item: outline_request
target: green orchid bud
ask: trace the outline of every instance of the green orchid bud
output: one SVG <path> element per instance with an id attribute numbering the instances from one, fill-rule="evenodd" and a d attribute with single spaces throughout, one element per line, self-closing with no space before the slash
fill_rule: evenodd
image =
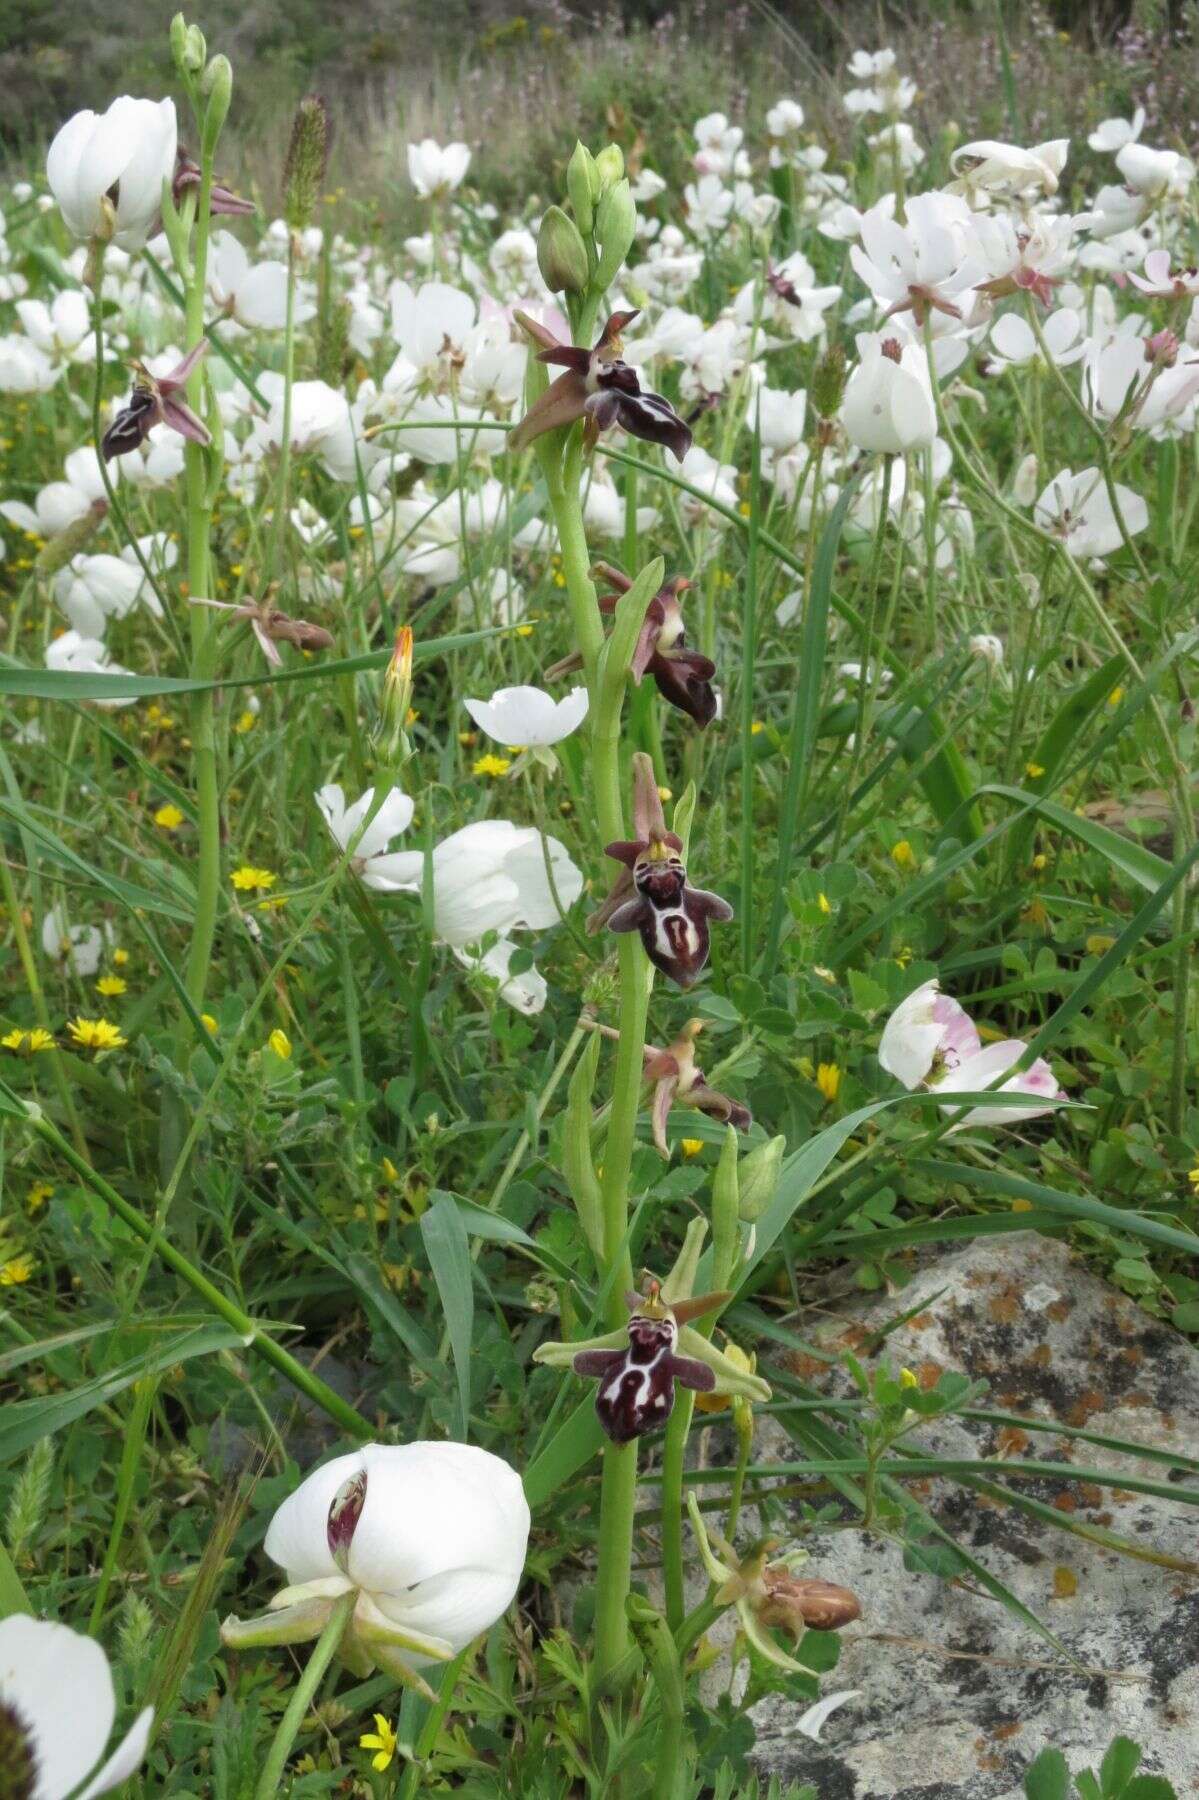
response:
<path id="1" fill-rule="evenodd" d="M 785 1147 L 785 1137 L 779 1135 L 756 1147 L 743 1161 L 739 1170 L 739 1195 L 738 1216 L 743 1223 L 753 1223 L 761 1217 L 773 1198 L 778 1185 Z"/>
<path id="2" fill-rule="evenodd" d="M 228 58 L 218 54 L 208 65 L 201 79 L 201 90 L 209 99 L 204 116 L 202 132 L 202 151 L 206 157 L 211 157 L 231 104 L 233 85 L 233 70 Z"/>
<path id="3" fill-rule="evenodd" d="M 729 1283 L 737 1253 L 739 1200 L 738 1162 L 739 1152 L 737 1131 L 731 1123 L 727 1128 L 713 1184 L 712 1203 L 713 1242 L 713 1278 L 717 1286 L 724 1287 Z"/>
<path id="4" fill-rule="evenodd" d="M 587 147 L 578 140 L 567 165 L 566 178 L 567 193 L 578 229 L 584 236 L 590 235 L 594 221 L 594 205 L 600 194 L 600 182 L 594 159 Z"/>
<path id="5" fill-rule="evenodd" d="M 622 179 L 604 194 L 596 211 L 595 232 L 601 251 L 595 275 L 595 285 L 601 292 L 606 291 L 616 277 L 634 241 L 636 229 L 636 208 L 627 179 Z"/>
<path id="6" fill-rule="evenodd" d="M 176 64 L 181 70 L 186 67 L 185 59 L 186 53 L 188 27 L 184 13 L 180 12 L 172 17 L 169 29 L 169 41 L 172 57 Z"/>
<path id="7" fill-rule="evenodd" d="M 707 1230 L 707 1222 L 700 1216 L 689 1221 L 682 1248 L 672 1268 L 661 1285 L 661 1299 L 666 1306 L 673 1307 L 677 1302 L 693 1298 L 699 1263 Z"/>
<path id="8" fill-rule="evenodd" d="M 623 152 L 618 144 L 610 143 L 603 148 L 593 160 L 599 184 L 599 197 L 616 185 L 624 175 L 624 163 Z"/>
<path id="9" fill-rule="evenodd" d="M 588 285 L 589 273 L 586 248 L 578 227 L 560 207 L 551 205 L 543 215 L 537 241 L 537 258 L 542 277 L 552 292 L 582 293 Z"/>
<path id="10" fill-rule="evenodd" d="M 183 51 L 183 67 L 195 74 L 204 70 L 207 60 L 207 49 L 205 36 L 199 27 L 193 24 L 187 27 Z"/>

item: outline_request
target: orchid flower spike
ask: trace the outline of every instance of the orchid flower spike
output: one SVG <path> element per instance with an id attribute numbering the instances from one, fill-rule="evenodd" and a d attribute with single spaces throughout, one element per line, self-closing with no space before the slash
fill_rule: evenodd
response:
<path id="1" fill-rule="evenodd" d="M 604 854 L 624 865 L 624 872 L 596 917 L 615 933 L 638 931 L 650 962 L 683 989 L 691 987 L 705 968 L 710 952 L 710 922 L 728 922 L 734 916 L 732 907 L 719 895 L 689 885 L 679 837 L 665 830 L 652 762 L 643 752 L 633 757 L 635 787 L 634 826 L 639 836 L 607 845 Z M 632 889 L 632 898 L 621 897 Z"/>
<path id="2" fill-rule="evenodd" d="M 702 1562 L 710 1580 L 717 1585 L 716 1603 L 734 1607 L 746 1639 L 765 1660 L 791 1673 L 816 1673 L 783 1652 L 766 1629 L 773 1626 L 790 1632 L 797 1644 L 806 1630 L 837 1630 L 861 1616 L 860 1603 L 850 1589 L 826 1581 L 796 1579 L 783 1564 L 770 1564 L 766 1558 L 777 1545 L 776 1540 L 763 1540 L 742 1558 L 715 1529 L 705 1525 L 693 1490 L 687 1496 L 688 1511 Z"/>
<path id="3" fill-rule="evenodd" d="M 318 1637 L 342 1596 L 356 1595 L 339 1651 L 342 1662 L 362 1677 L 378 1666 L 400 1682 L 430 1692 L 416 1671 L 432 1663 L 448 1661 L 494 1623 L 512 1602 L 522 1573 L 531 1521 L 519 1476 L 504 1460 L 477 1447 L 455 1442 L 415 1442 L 399 1446 L 367 1445 L 314 1471 L 278 1509 L 265 1536 L 264 1550 L 286 1573 L 288 1585 L 275 1595 L 266 1614 L 244 1621 L 230 1616 L 221 1627 L 222 1642 L 233 1648 L 302 1643 Z"/>
<path id="4" fill-rule="evenodd" d="M 667 446 L 681 463 L 691 446 L 693 434 L 665 397 L 642 390 L 636 370 L 621 359 L 621 332 L 637 315 L 636 311 L 614 313 L 608 318 L 593 349 L 561 342 L 543 325 L 519 309 L 513 316 L 540 348 L 537 360 L 565 368 L 533 404 L 508 439 L 511 450 L 520 452 L 542 434 L 584 418 L 587 444 L 593 446 L 601 432 L 617 424 L 637 438 Z"/>
<path id="5" fill-rule="evenodd" d="M 189 440 L 206 447 L 210 441 L 209 429 L 182 398 L 188 379 L 208 350 L 208 341 L 203 337 L 175 368 L 165 375 L 156 377 L 141 363 L 133 363 L 138 377 L 129 402 L 112 421 L 101 442 L 101 453 L 106 461 L 137 449 L 157 424 L 166 424 Z"/>

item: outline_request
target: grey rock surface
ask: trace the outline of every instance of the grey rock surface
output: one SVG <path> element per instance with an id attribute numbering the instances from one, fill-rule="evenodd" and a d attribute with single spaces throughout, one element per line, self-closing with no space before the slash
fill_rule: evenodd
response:
<path id="1" fill-rule="evenodd" d="M 1130 1558 L 942 1479 L 912 1486 L 937 1519 L 1055 1633 L 1088 1673 L 1080 1675 L 1044 1640 L 980 1590 L 905 1570 L 899 1544 L 850 1529 L 809 1537 L 810 1572 L 853 1587 L 862 1600 L 863 1618 L 842 1633 L 842 1660 L 823 1688 L 861 1690 L 827 1722 L 817 1744 L 796 1733 L 797 1705 L 772 1696 L 755 1708 L 757 1768 L 814 1784 L 821 1800 L 1023 1800 L 1022 1771 L 1046 1744 L 1063 1749 L 1073 1772 L 1097 1763 L 1111 1738 L 1123 1732 L 1145 1746 L 1143 1771 L 1168 1775 L 1183 1800 L 1199 1795 L 1199 1579 L 1184 1571 Z M 1078 1426 L 1159 1449 L 1199 1456 L 1199 1353 L 1176 1332 L 1106 1285 L 1063 1245 L 1024 1233 L 980 1241 L 925 1263 L 900 1296 L 861 1302 L 836 1317 L 801 1323 L 808 1340 L 829 1352 L 851 1347 L 870 1366 L 871 1333 L 913 1307 L 916 1315 L 886 1339 L 886 1356 L 932 1386 L 942 1368 L 988 1379 L 987 1407 Z M 1199 1508 L 1089 1483 L 1081 1469 L 1088 1464 L 1199 1489 L 1199 1478 L 1050 1433 L 1022 1434 L 979 1422 L 955 1420 L 927 1427 L 906 1442 L 947 1455 L 1074 1462 L 1079 1482 L 1028 1481 L 1020 1487 L 1077 1525 L 1104 1528 L 1148 1551 L 1199 1562 Z M 796 1461 L 796 1447 L 774 1420 L 763 1421 L 755 1460 Z M 843 1372 L 814 1360 L 796 1371 L 821 1391 L 850 1392 Z"/>

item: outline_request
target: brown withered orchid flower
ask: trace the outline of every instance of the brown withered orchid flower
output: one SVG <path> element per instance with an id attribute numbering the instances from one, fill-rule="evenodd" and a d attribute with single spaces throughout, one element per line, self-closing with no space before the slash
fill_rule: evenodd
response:
<path id="1" fill-rule="evenodd" d="M 192 603 L 227 612 L 236 618 L 249 620 L 254 635 L 268 663 L 273 666 L 281 666 L 282 659 L 276 646 L 278 642 L 286 642 L 303 651 L 319 651 L 331 648 L 335 641 L 331 633 L 323 627 L 309 621 L 294 619 L 274 606 L 269 596 L 260 601 L 226 602 L 200 596 L 192 596 Z"/>
<path id="2" fill-rule="evenodd" d="M 199 191 L 201 181 L 201 167 L 180 145 L 176 154 L 176 166 L 172 181 L 172 196 L 177 206 L 190 188 Z M 214 181 L 210 189 L 209 208 L 211 215 L 248 216 L 257 210 L 253 202 L 238 196 L 221 183 Z"/>
<path id="3" fill-rule="evenodd" d="M 637 686 L 648 673 L 666 702 L 689 715 L 702 730 L 716 716 L 717 700 L 712 684 L 716 669 L 712 660 L 686 647 L 680 597 L 692 585 L 687 577 L 677 576 L 666 582 L 650 603 L 631 660 L 631 673 Z M 595 565 L 594 577 L 619 589 L 618 593 L 601 596 L 597 602 L 602 613 L 609 616 L 615 613 L 621 598 L 633 586 L 629 577 L 613 566 L 602 562 Z M 546 679 L 556 678 L 582 668 L 582 657 L 577 651 L 546 670 Z"/>
<path id="4" fill-rule="evenodd" d="M 692 431 L 663 396 L 642 390 L 636 370 L 621 359 L 621 332 L 637 315 L 637 311 L 615 312 L 608 318 L 593 349 L 561 342 L 544 326 L 519 309 L 513 316 L 539 348 L 537 359 L 564 369 L 533 404 L 508 439 L 512 450 L 521 451 L 544 433 L 584 419 L 587 443 L 593 446 L 600 432 L 618 424 L 632 436 L 668 447 L 681 462 L 692 445 Z"/>
<path id="5" fill-rule="evenodd" d="M 651 1110 L 653 1141 L 663 1158 L 669 1161 L 671 1152 L 665 1133 L 671 1109 L 676 1103 L 691 1107 L 722 1123 L 733 1124 L 739 1131 L 747 1131 L 752 1123 L 752 1114 L 747 1107 L 709 1086 L 695 1059 L 695 1042 L 703 1028 L 703 1020 L 692 1018 L 667 1048 L 646 1044 L 643 1051 L 643 1074 L 654 1089 Z M 595 1029 L 608 1038 L 619 1040 L 619 1030 L 605 1025 L 595 1025 Z"/>
<path id="6" fill-rule="evenodd" d="M 166 424 L 189 440 L 206 446 L 210 441 L 209 429 L 187 404 L 183 396 L 188 379 L 208 349 L 207 339 L 203 338 L 168 374 L 155 377 L 142 363 L 133 363 L 137 377 L 129 403 L 116 415 L 101 440 L 101 453 L 106 461 L 134 450 L 143 442 L 156 424 Z"/>
<path id="7" fill-rule="evenodd" d="M 623 871 L 603 905 L 588 923 L 595 930 L 597 920 L 615 933 L 638 931 L 646 954 L 655 967 L 684 990 L 692 986 L 706 966 L 710 951 L 710 923 L 731 921 L 734 909 L 719 895 L 690 886 L 681 853 L 683 845 L 677 835 L 666 830 L 651 759 L 642 752 L 634 757 L 634 826 L 638 837 L 606 845 L 605 854 L 623 865 Z"/>

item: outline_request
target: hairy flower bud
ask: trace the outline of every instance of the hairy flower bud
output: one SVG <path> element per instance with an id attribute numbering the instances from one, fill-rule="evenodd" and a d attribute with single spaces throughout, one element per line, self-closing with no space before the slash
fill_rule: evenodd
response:
<path id="1" fill-rule="evenodd" d="M 634 240 L 636 229 L 636 208 L 627 178 L 623 178 L 605 192 L 596 210 L 595 231 L 601 250 L 594 282 L 600 291 L 606 291 L 616 277 Z"/>
<path id="2" fill-rule="evenodd" d="M 320 321 L 317 350 L 317 378 L 334 388 L 340 388 L 346 376 L 349 352 L 349 331 L 354 311 L 349 301 L 343 299 L 332 306 Z"/>
<path id="3" fill-rule="evenodd" d="M 93 503 L 85 513 L 71 522 L 66 528 L 47 541 L 36 557 L 36 566 L 39 572 L 48 575 L 56 573 L 65 566 L 86 547 L 106 517 L 108 510 L 107 500 Z"/>
<path id="4" fill-rule="evenodd" d="M 810 397 L 818 415 L 824 419 L 833 418 L 840 405 L 846 382 L 846 357 L 842 347 L 834 344 L 829 346 L 816 363 L 809 389 Z"/>
<path id="5" fill-rule="evenodd" d="M 594 224 L 594 205 L 599 196 L 600 182 L 594 159 L 582 141 L 578 141 L 567 165 L 566 178 L 567 192 L 579 232 L 589 236 Z"/>
<path id="6" fill-rule="evenodd" d="M 580 294 L 586 288 L 589 277 L 587 254 L 583 239 L 577 226 L 561 208 L 551 205 L 543 215 L 537 241 L 537 255 L 540 272 L 548 288 L 554 292 L 567 291 Z"/>
<path id="7" fill-rule="evenodd" d="M 320 95 L 310 94 L 301 99 L 295 114 L 284 170 L 284 219 L 293 232 L 301 231 L 311 223 L 324 182 L 329 152 L 329 116 L 325 101 Z"/>

